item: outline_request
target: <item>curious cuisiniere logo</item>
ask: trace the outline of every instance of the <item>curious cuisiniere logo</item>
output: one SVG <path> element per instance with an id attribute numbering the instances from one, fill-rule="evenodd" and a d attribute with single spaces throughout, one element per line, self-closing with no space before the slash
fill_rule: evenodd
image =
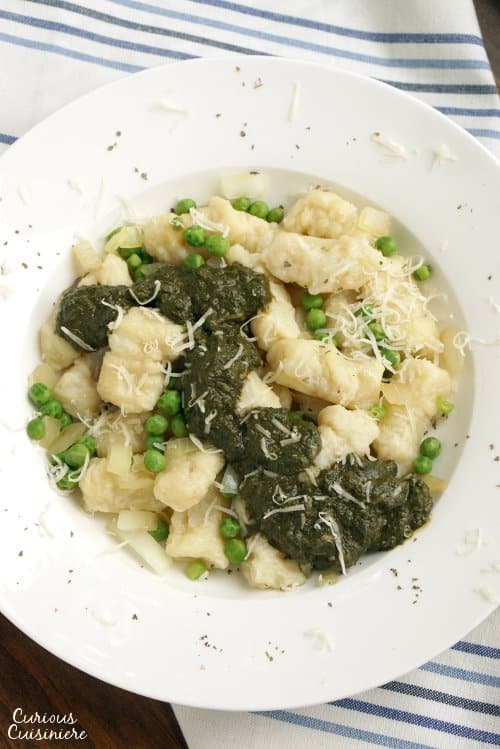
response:
<path id="1" fill-rule="evenodd" d="M 14 740 L 44 741 L 83 740 L 87 739 L 87 733 L 76 725 L 78 721 L 71 713 L 62 715 L 47 713 L 26 713 L 19 707 L 13 711 L 12 720 L 7 733 L 9 739 Z"/>

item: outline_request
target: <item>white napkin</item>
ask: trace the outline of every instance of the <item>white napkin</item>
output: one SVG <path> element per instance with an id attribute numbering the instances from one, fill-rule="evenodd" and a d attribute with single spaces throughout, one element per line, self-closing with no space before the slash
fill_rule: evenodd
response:
<path id="1" fill-rule="evenodd" d="M 0 152 L 44 117 L 80 95 L 128 73 L 174 60 L 241 52 L 258 52 L 318 61 L 378 78 L 412 93 L 454 119 L 500 157 L 500 105 L 471 0 L 294 0 L 253 0 L 136 0 L 2 0 L 0 9 L 1 93 Z M 414 672 L 380 688 L 334 703 L 301 710 L 254 714 L 207 711 L 177 706 L 175 710 L 190 749 L 259 749 L 345 747 L 376 745 L 404 749 L 500 746 L 500 615 L 498 611 L 463 641 Z"/>

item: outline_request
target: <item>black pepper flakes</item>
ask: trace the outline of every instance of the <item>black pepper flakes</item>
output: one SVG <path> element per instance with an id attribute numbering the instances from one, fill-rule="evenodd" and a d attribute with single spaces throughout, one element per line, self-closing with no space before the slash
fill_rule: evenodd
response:
<path id="1" fill-rule="evenodd" d="M 138 617 L 136 613 L 134 613 L 131 618 L 133 619 L 131 620 L 137 621 L 138 619 Z"/>
<path id="2" fill-rule="evenodd" d="M 23 550 L 20 550 L 18 553 L 18 557 L 23 557 L 24 553 Z"/>

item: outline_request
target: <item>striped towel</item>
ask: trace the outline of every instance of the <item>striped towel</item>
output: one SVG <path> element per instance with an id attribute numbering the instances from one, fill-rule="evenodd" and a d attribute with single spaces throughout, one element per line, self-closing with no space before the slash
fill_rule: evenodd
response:
<path id="1" fill-rule="evenodd" d="M 418 97 L 454 119 L 500 157 L 500 105 L 471 0 L 358 0 L 252 0 L 103 0 L 3 0 L 0 5 L 1 85 L 3 100 L 0 129 L 0 151 L 38 121 L 83 93 L 126 74 L 171 60 L 235 53 L 286 55 L 325 63 L 381 79 Z M 191 749 L 256 749 L 358 747 L 372 744 L 400 749 L 500 746 L 500 612 L 445 653 L 402 678 L 355 697 L 308 709 L 255 714 L 212 712 L 176 706 L 176 713 Z"/>

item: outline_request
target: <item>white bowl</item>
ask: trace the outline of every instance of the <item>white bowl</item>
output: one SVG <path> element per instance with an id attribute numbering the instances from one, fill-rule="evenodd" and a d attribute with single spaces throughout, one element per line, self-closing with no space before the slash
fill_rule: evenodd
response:
<path id="1" fill-rule="evenodd" d="M 500 433 L 498 421 L 499 348 L 479 344 L 468 356 L 455 411 L 439 432 L 446 447 L 435 468 L 450 484 L 434 509 L 432 521 L 404 545 L 384 554 L 366 556 L 336 586 L 318 587 L 312 582 L 290 594 L 250 590 L 237 575 L 214 574 L 205 582 L 192 583 L 175 566 L 161 579 L 142 567 L 125 551 L 102 555 L 116 544 L 104 532 L 103 523 L 84 514 L 75 503 L 54 493 L 45 478 L 44 455 L 25 436 L 27 376 L 37 360 L 36 332 L 58 293 L 73 279 L 69 250 L 75 231 L 98 242 L 129 212 L 141 217 L 169 208 L 175 199 L 187 194 L 201 201 L 217 191 L 218 175 L 250 169 L 265 171 L 272 177 L 270 202 L 287 201 L 311 184 L 334 185 L 346 195 L 383 208 L 397 218 L 396 235 L 407 253 L 423 252 L 435 268 L 434 287 L 446 290 L 454 324 L 489 342 L 497 339 L 498 311 L 488 300 L 500 301 L 500 270 L 497 250 L 500 183 L 500 165 L 469 135 L 432 109 L 386 85 L 321 66 L 272 58 L 242 57 L 175 63 L 129 77 L 82 98 L 44 121 L 9 149 L 0 162 L 3 184 L 1 212 L 5 274 L 0 280 L 3 351 L 0 436 L 1 538 L 0 606 L 3 613 L 34 640 L 68 662 L 108 682 L 154 698 L 200 707 L 230 709 L 275 709 L 333 700 L 393 679 L 445 649 L 480 622 L 494 607 L 488 591 L 500 591 L 499 578 L 483 572 L 495 559 L 500 516 Z M 468 555 L 457 554 L 469 529 L 484 528 L 484 543 Z M 374 131 L 406 147 L 408 159 L 399 158 L 371 138 Z M 433 167 L 434 154 L 444 143 L 457 158 Z M 316 632 L 327 633 L 335 649 L 315 650 Z M 188 110 L 186 115 L 157 106 L 168 93 L 169 104 Z M 296 117 L 288 116 L 296 87 Z"/>

